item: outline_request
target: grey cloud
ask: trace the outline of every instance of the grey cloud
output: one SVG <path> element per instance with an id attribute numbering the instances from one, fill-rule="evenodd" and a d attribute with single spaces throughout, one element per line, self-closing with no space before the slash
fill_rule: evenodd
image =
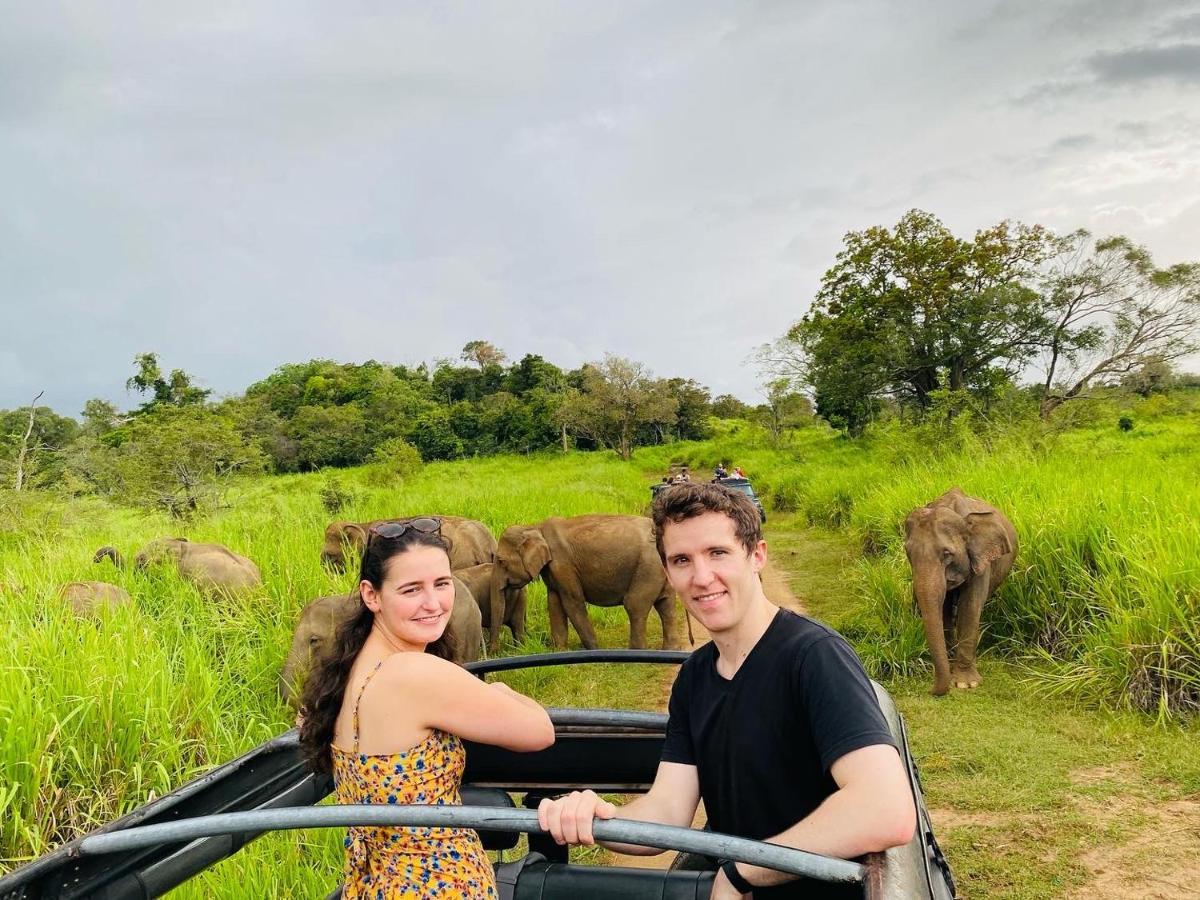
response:
<path id="1" fill-rule="evenodd" d="M 1098 138 L 1092 134 L 1070 134 L 1062 137 L 1053 142 L 1049 148 L 1051 152 L 1062 150 L 1072 150 L 1083 149 L 1096 145 Z"/>
<path id="2" fill-rule="evenodd" d="M 1166 21 L 1157 32 L 1158 37 L 1178 40 L 1193 37 L 1200 37 L 1200 11 L 1179 16 Z"/>
<path id="3" fill-rule="evenodd" d="M 122 384 L 135 353 L 152 349 L 222 392 L 239 391 L 283 362 L 322 357 L 410 362 L 455 354 L 469 338 L 488 337 L 516 358 L 528 350 L 570 367 L 612 351 L 752 399 L 757 378 L 740 360 L 799 316 L 847 231 L 887 223 L 917 204 L 967 232 L 1029 207 L 1060 209 L 1067 225 L 1085 222 L 1089 204 L 1042 181 L 1050 169 L 1029 160 L 1054 155 L 1082 168 L 1120 145 L 1176 140 L 1162 122 L 1179 114 L 1176 81 L 1147 77 L 1136 92 L 1116 90 L 1085 64 L 1099 48 L 1154 45 L 1169 4 L 1129 2 L 864 4 L 658 0 L 596 5 L 520 0 L 503 6 L 354 2 L 333 8 L 271 0 L 253 4 L 188 4 L 175 0 L 126 9 L 48 0 L 6 9 L 0 49 L 0 408 L 25 402 L 43 385 L 54 408 L 73 413 L 95 394 L 127 403 Z M 1059 82 L 1090 103 L 1012 106 L 999 101 L 1031 84 Z M 1151 185 L 1118 198 L 1131 208 L 1158 203 L 1165 188 Z"/>
<path id="4" fill-rule="evenodd" d="M 1094 54 L 1087 62 L 1099 83 L 1113 85 L 1137 83 L 1160 79 L 1186 84 L 1200 84 L 1200 44 L 1181 44 L 1154 47 L 1148 46 Z"/>

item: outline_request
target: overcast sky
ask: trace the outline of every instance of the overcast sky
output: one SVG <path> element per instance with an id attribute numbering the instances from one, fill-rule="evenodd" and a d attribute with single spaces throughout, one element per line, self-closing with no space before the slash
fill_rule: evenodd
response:
<path id="1" fill-rule="evenodd" d="M 909 207 L 929 209 L 962 236 L 1005 218 L 1130 236 L 1150 247 L 1160 265 L 1200 257 L 1200 3 L 1172 2 L 687 2 L 426 4 L 372 3 L 54 3 L 0 2 L 0 408 L 25 405 L 39 389 L 56 412 L 75 415 L 92 395 L 133 406 L 123 387 L 136 353 L 152 350 L 220 394 L 237 393 L 281 364 L 317 357 L 409 363 L 455 356 L 469 339 L 490 339 L 515 359 L 531 351 L 567 368 L 614 352 L 752 401 L 759 378 L 745 358 L 801 316 L 847 231 L 894 223 Z"/>

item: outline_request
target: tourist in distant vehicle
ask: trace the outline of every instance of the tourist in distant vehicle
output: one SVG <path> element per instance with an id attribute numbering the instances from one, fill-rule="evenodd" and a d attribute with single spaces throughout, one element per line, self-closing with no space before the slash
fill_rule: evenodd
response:
<path id="1" fill-rule="evenodd" d="M 734 466 L 733 471 L 733 476 L 739 478 L 744 478 L 746 477 L 741 467 L 739 466 Z"/>
<path id="2" fill-rule="evenodd" d="M 904 844 L 913 834 L 917 815 L 905 768 L 863 666 L 843 638 L 825 625 L 772 604 L 765 596 L 759 574 L 768 558 L 758 511 L 746 495 L 712 484 L 698 484 L 661 493 L 652 506 L 658 550 L 672 585 L 688 610 L 712 635 L 712 642 L 695 651 L 682 666 L 672 689 L 666 737 L 656 779 L 648 793 L 619 808 L 588 790 L 541 802 L 538 821 L 560 843 L 593 844 L 593 818 L 622 818 L 689 827 L 702 799 L 711 830 L 845 858 Z M 779 900 L 807 895 L 791 876 L 765 868 L 723 861 L 714 882 L 711 900 L 727 900 L 753 893 L 755 900 Z M 662 851 L 651 848 L 609 845 L 620 852 L 647 856 Z"/>
<path id="3" fill-rule="evenodd" d="M 714 481 L 722 479 L 728 476 L 728 473 L 723 462 L 718 464 L 714 471 Z"/>
<path id="4" fill-rule="evenodd" d="M 316 772 L 332 773 L 339 804 L 457 804 L 465 761 L 462 738 L 519 751 L 539 750 L 554 742 L 554 728 L 544 708 L 500 683 L 485 683 L 449 660 L 455 636 L 446 630 L 455 595 L 446 541 L 437 518 L 416 518 L 372 527 L 360 564 L 360 611 L 340 628 L 332 656 L 318 660 L 304 688 L 300 743 L 305 756 Z M 344 900 L 407 898 L 497 898 L 493 871 L 476 831 L 458 828 L 351 827 L 346 840 Z"/>

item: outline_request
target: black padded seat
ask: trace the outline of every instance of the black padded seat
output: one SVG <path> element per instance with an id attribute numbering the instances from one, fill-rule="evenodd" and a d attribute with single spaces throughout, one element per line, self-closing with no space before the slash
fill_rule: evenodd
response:
<path id="1" fill-rule="evenodd" d="M 710 872 L 693 872 L 617 867 L 599 867 L 556 863 L 536 862 L 522 868 L 516 887 L 515 900 L 647 900 L 708 900 L 714 875 Z"/>
<path id="2" fill-rule="evenodd" d="M 512 798 L 506 791 L 494 788 L 485 788 L 463 784 L 460 791 L 463 806 L 482 806 L 504 808 L 516 808 Z M 521 835 L 517 832 L 479 830 L 478 832 L 485 849 L 493 851 L 509 850 L 517 846 Z"/>

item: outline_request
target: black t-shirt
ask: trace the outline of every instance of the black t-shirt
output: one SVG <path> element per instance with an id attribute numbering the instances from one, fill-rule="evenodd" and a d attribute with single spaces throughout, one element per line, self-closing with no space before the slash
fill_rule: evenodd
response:
<path id="1" fill-rule="evenodd" d="M 852 648 L 834 630 L 809 618 L 781 609 L 731 680 L 716 672 L 717 648 L 712 642 L 695 651 L 682 667 L 672 690 L 662 761 L 695 765 L 711 830 L 753 839 L 764 839 L 780 833 L 807 816 L 838 788 L 829 771 L 833 763 L 849 752 L 879 743 L 896 746 L 869 680 Z M 775 889 L 756 889 L 755 898 L 788 897 L 787 884 Z"/>

